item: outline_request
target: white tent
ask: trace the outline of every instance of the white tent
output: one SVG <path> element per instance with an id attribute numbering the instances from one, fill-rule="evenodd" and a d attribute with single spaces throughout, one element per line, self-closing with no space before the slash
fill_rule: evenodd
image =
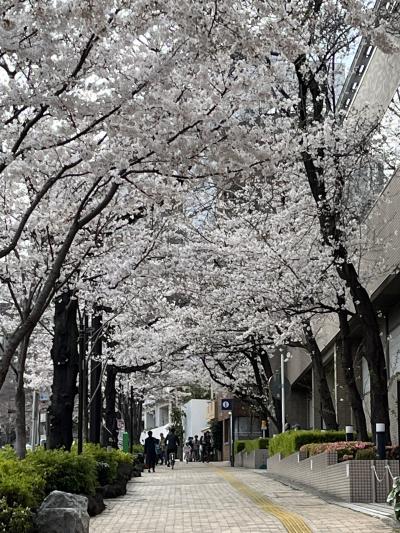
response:
<path id="1" fill-rule="evenodd" d="M 160 435 L 162 432 L 165 438 L 169 431 L 170 423 L 166 425 L 162 426 L 152 429 L 151 430 L 153 434 L 152 436 L 157 439 L 160 439 Z M 143 431 L 141 434 L 140 440 L 141 444 L 144 444 L 144 442 L 148 435 L 147 436 L 147 431 Z"/>

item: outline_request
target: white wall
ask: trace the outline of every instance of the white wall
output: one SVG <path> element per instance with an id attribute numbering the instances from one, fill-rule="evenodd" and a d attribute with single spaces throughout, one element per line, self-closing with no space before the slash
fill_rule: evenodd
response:
<path id="1" fill-rule="evenodd" d="M 193 399 L 186 403 L 183 407 L 185 414 L 184 424 L 185 432 L 185 438 L 192 437 L 196 435 L 200 437 L 202 430 L 208 426 L 207 413 L 209 400 L 203 400 Z"/>

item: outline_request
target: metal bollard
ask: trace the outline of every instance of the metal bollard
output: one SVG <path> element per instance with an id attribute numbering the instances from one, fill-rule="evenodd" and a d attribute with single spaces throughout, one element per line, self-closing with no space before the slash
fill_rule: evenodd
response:
<path id="1" fill-rule="evenodd" d="M 349 425 L 351 426 L 346 426 L 345 429 L 346 437 L 346 441 L 353 441 L 354 439 L 354 433 L 353 426 Z"/>
<path id="2" fill-rule="evenodd" d="M 377 423 L 376 426 L 376 445 L 377 449 L 378 457 L 381 461 L 386 459 L 386 452 L 385 445 L 386 447 L 385 428 L 385 424 L 383 423 Z"/>

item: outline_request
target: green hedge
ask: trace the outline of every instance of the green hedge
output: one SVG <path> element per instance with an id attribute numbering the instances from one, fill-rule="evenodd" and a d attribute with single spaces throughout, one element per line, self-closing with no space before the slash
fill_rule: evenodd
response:
<path id="1" fill-rule="evenodd" d="M 235 441 L 234 446 L 235 452 L 236 454 L 242 451 L 250 452 L 257 449 L 268 449 L 268 443 L 269 439 L 265 438 L 257 438 L 259 439 L 245 440 L 239 440 Z"/>
<path id="2" fill-rule="evenodd" d="M 74 493 L 90 495 L 95 493 L 96 486 L 111 483 L 115 480 L 119 463 L 133 463 L 133 456 L 118 450 L 109 451 L 97 445 L 85 444 L 83 454 L 78 455 L 75 448 L 70 453 L 63 450 L 46 450 L 39 448 L 33 452 L 29 452 L 24 460 L 18 460 L 14 451 L 10 448 L 0 449 L 0 533 L 6 532 L 19 533 L 29 533 L 33 530 L 32 513 L 40 504 L 48 493 L 54 490 L 59 490 Z"/>
<path id="3" fill-rule="evenodd" d="M 302 445 L 313 443 L 333 442 L 344 441 L 346 436 L 344 431 L 327 431 L 305 430 L 292 430 L 274 436 L 273 438 L 269 439 L 269 455 L 272 456 L 278 453 L 282 453 L 282 456 L 287 456 L 299 450 Z"/>
<path id="4" fill-rule="evenodd" d="M 45 481 L 45 489 L 46 495 L 54 490 L 59 490 L 67 492 L 91 495 L 94 494 L 97 482 L 97 475 L 96 460 L 89 454 L 85 454 L 79 455 L 74 452 L 67 452 L 63 450 L 46 450 L 39 448 L 32 453 L 28 453 L 24 463 L 32 465 Z"/>
<path id="5" fill-rule="evenodd" d="M 123 452 L 119 450 L 113 449 L 110 451 L 96 444 L 91 444 L 85 444 L 82 457 L 88 458 L 89 461 L 94 460 L 95 462 L 97 475 L 96 480 L 97 484 L 104 485 L 112 483 L 115 481 L 117 474 L 118 464 L 123 463 L 132 463 L 133 457 L 131 454 Z"/>

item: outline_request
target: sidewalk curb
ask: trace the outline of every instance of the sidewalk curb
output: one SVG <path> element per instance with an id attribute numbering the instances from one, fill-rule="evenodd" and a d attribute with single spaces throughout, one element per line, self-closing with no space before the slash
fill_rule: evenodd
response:
<path id="1" fill-rule="evenodd" d="M 323 493 L 306 485 L 296 482 L 294 482 L 278 475 L 272 474 L 265 470 L 261 471 L 256 469 L 252 471 L 258 474 L 267 477 L 280 483 L 294 490 L 306 492 L 321 499 L 329 504 L 344 508 L 379 519 L 387 526 L 392 528 L 394 532 L 400 532 L 400 523 L 396 520 L 388 516 L 383 516 L 372 509 L 367 511 L 362 509 L 361 504 L 359 508 L 355 503 L 353 509 L 352 504 L 344 501 L 330 499 L 330 497 Z"/>

